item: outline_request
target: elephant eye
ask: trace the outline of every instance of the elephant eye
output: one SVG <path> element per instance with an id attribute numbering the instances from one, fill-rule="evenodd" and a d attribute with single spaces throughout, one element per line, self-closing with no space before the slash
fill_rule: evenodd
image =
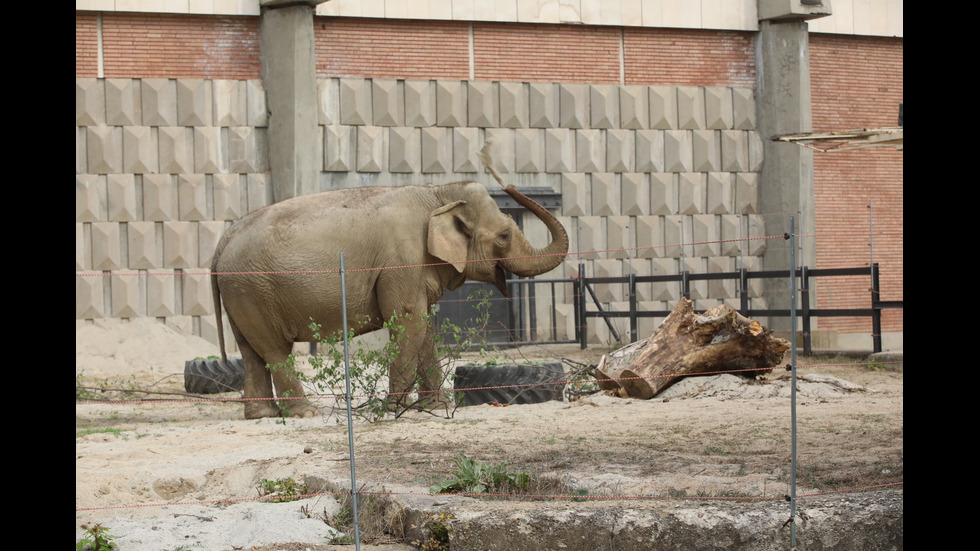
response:
<path id="1" fill-rule="evenodd" d="M 511 238 L 511 234 L 509 231 L 505 231 L 498 234 L 498 239 L 501 243 L 505 244 L 509 242 Z"/>

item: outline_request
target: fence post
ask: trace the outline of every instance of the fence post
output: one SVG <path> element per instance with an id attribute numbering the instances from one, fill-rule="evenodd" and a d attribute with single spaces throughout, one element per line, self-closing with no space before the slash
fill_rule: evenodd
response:
<path id="1" fill-rule="evenodd" d="M 810 310 L 809 305 L 809 268 L 805 265 L 801 267 L 800 283 L 801 281 L 801 303 L 804 341 L 804 356 L 812 356 L 811 325 L 811 319 L 809 314 Z"/>
<path id="2" fill-rule="evenodd" d="M 630 343 L 636 342 L 638 339 L 638 325 L 636 291 L 636 286 L 635 275 L 631 272 L 629 276 L 628 291 L 629 295 L 630 315 Z"/>
<path id="3" fill-rule="evenodd" d="M 791 538 L 790 549 L 796 549 L 796 540 L 795 522 L 797 505 L 796 500 L 797 452 L 797 421 L 796 400 L 797 372 L 796 368 L 797 358 L 797 349 L 795 336 L 796 324 L 796 251 L 794 217 L 790 216 L 790 231 L 785 237 L 790 240 L 790 324 L 792 337 L 791 342 L 791 353 L 792 359 L 790 367 L 791 371 L 791 467 L 790 502 L 791 512 L 789 521 Z"/>
<path id="4" fill-rule="evenodd" d="M 585 268 L 584 263 L 580 263 L 578 269 L 578 278 L 577 282 L 578 292 L 577 298 L 578 308 L 578 318 L 576 321 L 576 332 L 579 339 L 581 350 L 587 349 L 587 343 L 586 310 L 587 300 L 585 294 Z"/>
<path id="5" fill-rule="evenodd" d="M 872 309 L 873 335 L 873 351 L 876 353 L 881 352 L 883 347 L 882 342 L 882 330 L 881 309 L 879 305 L 880 300 L 879 287 L 879 265 L 873 262 L 871 267 L 872 273 L 871 303 Z"/>
<path id="6" fill-rule="evenodd" d="M 349 339 L 347 313 L 345 272 L 343 251 L 340 255 L 340 269 L 344 346 L 345 377 L 346 391 L 347 416 L 351 482 L 352 514 L 353 518 L 355 549 L 360 551 L 360 545 L 358 514 L 358 506 L 356 480 L 354 446 L 354 436 L 352 422 L 352 414 L 349 354 Z"/>

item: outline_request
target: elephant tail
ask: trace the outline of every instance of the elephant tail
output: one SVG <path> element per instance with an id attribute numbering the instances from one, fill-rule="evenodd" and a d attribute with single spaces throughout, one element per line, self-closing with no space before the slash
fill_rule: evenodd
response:
<path id="1" fill-rule="evenodd" d="M 211 284 L 216 323 L 216 327 L 221 358 L 223 363 L 227 362 L 227 357 L 225 349 L 220 292 L 218 281 L 217 267 L 220 251 L 223 247 L 222 244 L 224 240 L 219 244 L 213 256 L 210 278 L 211 278 Z"/>

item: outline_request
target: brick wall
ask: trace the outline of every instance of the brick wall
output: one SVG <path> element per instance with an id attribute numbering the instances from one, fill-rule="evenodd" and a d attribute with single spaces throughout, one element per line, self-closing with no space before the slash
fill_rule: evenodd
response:
<path id="1" fill-rule="evenodd" d="M 624 34 L 625 78 L 627 84 L 723 86 L 755 87 L 755 62 L 753 33 L 741 32 L 671 29 L 626 28 Z"/>
<path id="2" fill-rule="evenodd" d="M 898 300 L 903 298 L 903 152 L 890 148 L 875 148 L 856 151 L 814 154 L 816 221 L 817 238 L 815 242 L 818 261 L 822 268 L 865 266 L 869 264 L 873 248 L 874 259 L 882 268 L 881 299 Z M 810 35 L 813 130 L 843 130 L 867 127 L 897 126 L 898 106 L 903 100 L 903 39 L 833 35 Z M 818 307 L 829 308 L 869 304 L 870 279 L 854 278 L 818 287 Z M 866 318 L 821 318 L 818 327 L 843 332 L 871 332 L 870 320 Z M 884 312 L 883 331 L 903 331 L 902 310 Z M 869 203 L 873 206 L 873 242 L 870 235 Z"/>

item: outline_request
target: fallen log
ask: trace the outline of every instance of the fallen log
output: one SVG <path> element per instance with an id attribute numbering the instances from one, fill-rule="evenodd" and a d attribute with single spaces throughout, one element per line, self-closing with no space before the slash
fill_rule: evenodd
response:
<path id="1" fill-rule="evenodd" d="M 622 397 L 651 398 L 686 376 L 715 372 L 735 372 L 747 378 L 770 372 L 771 368 L 779 364 L 790 345 L 787 340 L 771 336 L 772 332 L 757 321 L 748 319 L 729 307 L 721 305 L 700 314 L 694 313 L 692 301 L 682 298 L 668 316 L 648 339 L 634 343 L 603 357 L 595 369 L 600 389 L 613 392 Z"/>

